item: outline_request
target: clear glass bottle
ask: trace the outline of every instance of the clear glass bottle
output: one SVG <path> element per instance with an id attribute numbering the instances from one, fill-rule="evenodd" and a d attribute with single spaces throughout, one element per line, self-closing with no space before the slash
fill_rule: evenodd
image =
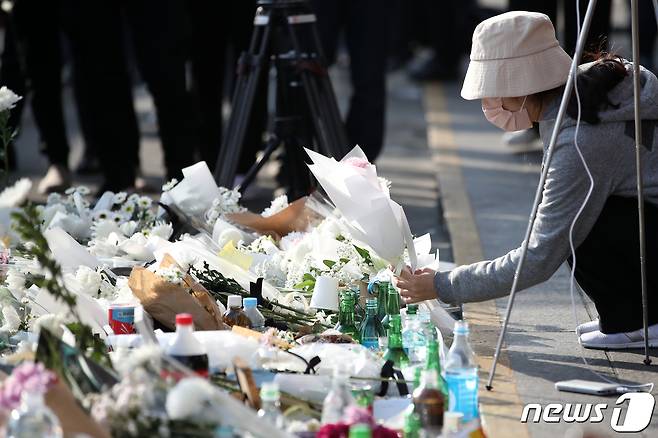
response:
<path id="1" fill-rule="evenodd" d="M 11 411 L 10 417 L 8 421 L 6 433 L 8 438 L 32 438 L 36 437 L 53 438 L 61 438 L 63 434 L 61 426 L 57 417 L 46 405 L 44 401 L 44 396 L 39 392 L 25 390 L 21 395 L 21 401 L 19 407 Z"/>
<path id="2" fill-rule="evenodd" d="M 454 340 L 446 358 L 445 371 L 445 379 L 448 385 L 449 397 L 449 410 L 463 413 L 463 422 L 469 422 L 479 416 L 478 407 L 478 371 L 473 352 L 468 341 L 468 324 L 462 320 L 455 323 L 454 336 Z"/>
<path id="3" fill-rule="evenodd" d="M 357 328 L 355 321 L 355 305 L 354 296 L 351 291 L 345 291 L 340 295 L 339 320 L 336 329 L 342 333 L 351 336 L 354 340 L 359 341 L 359 331 Z"/>
<path id="4" fill-rule="evenodd" d="M 249 319 L 251 324 L 251 328 L 256 331 L 265 331 L 265 319 L 261 312 L 257 309 L 257 298 L 249 297 L 243 299 L 244 308 L 244 312 Z"/>
<path id="5" fill-rule="evenodd" d="M 426 353 L 426 339 L 425 332 L 418 314 L 417 315 L 418 306 L 414 304 L 409 304 L 406 308 L 406 318 L 404 328 L 402 333 L 403 341 L 403 346 L 409 358 L 412 365 L 425 363 Z"/>
<path id="6" fill-rule="evenodd" d="M 175 359 L 192 370 L 197 374 L 204 377 L 208 376 L 209 363 L 206 348 L 193 334 L 194 330 L 192 315 L 187 313 L 181 313 L 176 315 L 176 332 L 174 336 L 171 340 L 166 350 L 167 355 Z M 177 378 L 184 377 L 174 371 L 173 377 Z"/>
<path id="7" fill-rule="evenodd" d="M 350 389 L 348 381 L 348 377 L 345 373 L 338 369 L 334 369 L 332 384 L 332 388 L 323 401 L 323 406 L 321 420 L 321 424 L 334 424 L 342 421 L 347 408 L 356 404 L 355 400 Z"/>
<path id="8" fill-rule="evenodd" d="M 285 421 L 280 408 L 280 394 L 278 384 L 272 382 L 262 383 L 260 391 L 261 408 L 258 412 L 258 417 L 263 419 L 273 425 L 279 430 L 283 430 L 285 425 Z"/>
<path id="9" fill-rule="evenodd" d="M 385 332 L 380 322 L 377 317 L 377 299 L 368 299 L 366 302 L 366 315 L 360 327 L 360 341 L 363 346 L 372 350 L 379 350 L 379 339 L 383 336 L 385 336 Z"/>
<path id="10" fill-rule="evenodd" d="M 395 367 L 399 369 L 405 367 L 409 364 L 409 359 L 403 349 L 401 331 L 401 318 L 399 314 L 397 315 L 391 315 L 389 321 L 389 326 L 387 330 L 388 342 L 387 350 L 384 355 L 384 360 L 391 360 L 394 364 Z"/>
<path id="11" fill-rule="evenodd" d="M 423 373 L 423 378 L 420 386 L 414 390 L 413 395 L 414 412 L 419 416 L 422 427 L 430 436 L 436 436 L 440 434 L 443 424 L 443 415 L 445 408 L 445 400 L 443 395 L 439 389 L 437 383 L 437 375 L 435 369 L 426 369 Z"/>
<path id="12" fill-rule="evenodd" d="M 242 308 L 242 297 L 238 295 L 230 295 L 227 300 L 227 309 L 223 316 L 224 322 L 231 327 L 235 325 L 250 328 L 251 326 L 251 321 Z"/>

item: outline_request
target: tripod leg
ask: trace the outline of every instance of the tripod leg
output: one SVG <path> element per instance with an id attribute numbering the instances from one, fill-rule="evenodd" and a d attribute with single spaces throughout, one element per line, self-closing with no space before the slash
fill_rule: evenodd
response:
<path id="1" fill-rule="evenodd" d="M 247 72 L 240 72 L 236 85 L 234 96 L 232 100 L 232 110 L 228 125 L 215 169 L 214 178 L 220 186 L 231 187 L 233 183 L 253 104 L 256 91 L 262 75 L 263 68 L 269 64 L 269 41 L 272 24 L 269 19 L 265 25 L 259 24 L 255 25 L 249 52 L 244 57 L 240 68 L 247 68 Z"/>
<path id="2" fill-rule="evenodd" d="M 276 150 L 281 143 L 281 139 L 274 134 L 268 141 L 264 150 L 261 158 L 255 163 L 254 163 L 245 176 L 244 180 L 242 182 L 237 188 L 242 194 L 246 189 L 253 181 L 259 172 L 268 160 L 273 152 Z"/>

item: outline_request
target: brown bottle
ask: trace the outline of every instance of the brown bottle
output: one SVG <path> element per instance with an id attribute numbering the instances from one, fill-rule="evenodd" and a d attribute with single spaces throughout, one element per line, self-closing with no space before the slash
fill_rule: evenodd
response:
<path id="1" fill-rule="evenodd" d="M 250 320 L 246 314 L 242 309 L 242 297 L 238 295 L 230 295 L 227 301 L 227 305 L 228 309 L 224 312 L 223 317 L 224 323 L 231 327 L 235 325 L 248 328 L 251 328 L 251 324 Z"/>
<path id="2" fill-rule="evenodd" d="M 428 369 L 423 372 L 422 384 L 414 390 L 413 394 L 414 412 L 418 414 L 422 427 L 433 436 L 440 434 L 443 424 L 443 416 L 445 408 L 445 401 L 444 396 L 438 388 L 436 369 Z"/>

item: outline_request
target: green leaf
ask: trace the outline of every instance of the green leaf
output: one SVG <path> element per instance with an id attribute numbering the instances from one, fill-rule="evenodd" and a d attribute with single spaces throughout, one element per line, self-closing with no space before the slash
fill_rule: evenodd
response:
<path id="1" fill-rule="evenodd" d="M 335 261 L 329 260 L 323 260 L 323 263 L 328 267 L 331 269 L 336 263 Z"/>
<path id="2" fill-rule="evenodd" d="M 363 259 L 365 263 L 369 265 L 373 265 L 372 259 L 370 254 L 367 250 L 356 245 L 353 245 L 357 252 Z"/>

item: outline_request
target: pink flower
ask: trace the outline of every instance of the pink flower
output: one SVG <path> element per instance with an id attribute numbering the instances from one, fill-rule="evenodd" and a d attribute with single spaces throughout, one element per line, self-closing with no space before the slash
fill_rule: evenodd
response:
<path id="1" fill-rule="evenodd" d="M 4 381 L 0 387 L 0 409 L 11 410 L 17 407 L 20 403 L 21 394 L 25 391 L 36 392 L 44 394 L 56 380 L 55 374 L 45 368 L 42 363 L 25 362 L 14 369 L 9 377 Z"/>
<path id="2" fill-rule="evenodd" d="M 360 168 L 364 168 L 364 169 L 371 165 L 371 163 L 366 159 L 358 157 L 349 157 L 343 161 L 344 163 L 354 167 Z"/>

